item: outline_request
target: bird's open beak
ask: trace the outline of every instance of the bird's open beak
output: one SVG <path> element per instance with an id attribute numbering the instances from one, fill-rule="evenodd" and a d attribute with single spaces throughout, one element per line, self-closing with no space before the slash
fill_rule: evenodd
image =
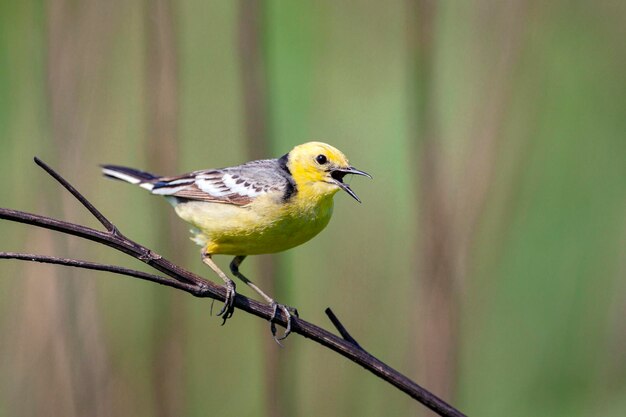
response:
<path id="1" fill-rule="evenodd" d="M 348 185 L 343 182 L 343 178 L 348 174 L 360 175 L 368 177 L 372 179 L 371 175 L 363 171 L 361 171 L 353 167 L 346 168 L 341 168 L 332 170 L 331 176 L 336 184 L 345 191 L 357 201 L 360 203 L 361 201 Z"/>

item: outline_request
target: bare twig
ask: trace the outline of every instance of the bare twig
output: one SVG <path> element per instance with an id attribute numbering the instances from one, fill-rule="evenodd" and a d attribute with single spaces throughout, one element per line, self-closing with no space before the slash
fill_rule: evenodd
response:
<path id="1" fill-rule="evenodd" d="M 71 185 L 45 163 L 37 157 L 34 157 L 35 163 L 43 169 L 56 180 L 74 196 L 82 205 L 86 207 L 99 222 L 110 232 L 115 233 L 119 233 L 114 225 L 81 194 Z"/>
<path id="2" fill-rule="evenodd" d="M 168 286 L 195 294 L 197 288 L 189 284 L 177 281 L 170 278 L 160 276 L 118 266 L 102 264 L 86 261 L 42 255 L 25 253 L 7 252 L 0 252 L 0 259 L 12 259 L 61 265 L 93 270 L 103 271 L 137 278 Z"/>
<path id="3" fill-rule="evenodd" d="M 207 297 L 223 301 L 226 295 L 223 287 L 202 278 L 174 264 L 147 248 L 125 237 L 83 196 L 64 179 L 40 160 L 35 160 L 40 165 L 76 197 L 109 231 L 103 232 L 87 227 L 42 216 L 4 208 L 0 208 L 0 218 L 57 231 L 97 242 L 125 253 L 144 262 L 172 278 L 162 277 L 115 266 L 49 256 L 4 252 L 0 252 L 0 258 L 6 258 L 50 263 L 112 272 L 147 280 L 184 291 L 198 297 Z M 339 332 L 349 337 L 343 339 L 309 322 L 292 317 L 292 332 L 313 340 L 355 362 L 407 394 L 438 414 L 445 417 L 462 417 L 462 413 L 408 378 L 379 360 L 360 347 L 337 320 Z M 269 321 L 273 316 L 273 308 L 238 294 L 235 299 L 235 307 Z M 286 327 L 286 319 L 281 314 L 276 323 Z"/>
<path id="4" fill-rule="evenodd" d="M 349 333 L 331 309 L 330 307 L 325 309 L 325 313 L 326 313 L 332 323 L 339 332 L 343 338 L 345 340 L 351 343 L 357 347 L 362 349 L 358 343 Z"/>

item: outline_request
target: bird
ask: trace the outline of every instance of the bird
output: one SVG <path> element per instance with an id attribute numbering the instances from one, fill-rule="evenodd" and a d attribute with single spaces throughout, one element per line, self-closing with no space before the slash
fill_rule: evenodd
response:
<path id="1" fill-rule="evenodd" d="M 193 226 L 191 240 L 201 246 L 201 258 L 224 282 L 227 290 L 224 306 L 217 315 L 223 318 L 222 325 L 233 315 L 236 285 L 214 262 L 213 255 L 234 255 L 230 265 L 230 272 L 258 293 L 274 310 L 270 324 L 272 335 L 278 343 L 290 334 L 292 315 L 299 315 L 295 308 L 278 303 L 238 270 L 246 256 L 281 252 L 305 243 L 322 231 L 330 221 L 333 209 L 333 197 L 341 189 L 360 203 L 360 199 L 344 181 L 344 177 L 351 174 L 372 178 L 370 174 L 352 167 L 345 155 L 334 147 L 322 142 L 308 142 L 297 146 L 279 158 L 256 160 L 230 167 L 195 171 L 175 176 L 161 176 L 119 165 L 101 165 L 102 173 L 107 177 L 131 183 L 167 199 L 179 217 Z M 281 337 L 277 337 L 275 323 L 280 311 L 286 315 L 286 329 Z"/>

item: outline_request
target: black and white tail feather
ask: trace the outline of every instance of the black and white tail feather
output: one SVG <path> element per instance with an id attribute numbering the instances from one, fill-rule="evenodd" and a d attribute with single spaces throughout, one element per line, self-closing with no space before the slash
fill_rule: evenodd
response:
<path id="1" fill-rule="evenodd" d="M 289 198 L 295 191 L 295 183 L 283 161 L 275 159 L 254 161 L 234 167 L 210 170 L 197 171 L 173 177 L 164 177 L 131 168 L 114 165 L 102 165 L 102 171 L 105 176 L 127 182 L 141 187 L 148 190 L 153 194 L 160 195 L 179 201 L 191 200 L 230 204 L 242 206 L 251 203 L 253 199 L 263 194 L 271 192 L 282 193 L 284 199 Z"/>
<path id="2" fill-rule="evenodd" d="M 114 165 L 102 165 L 102 172 L 107 177 L 124 181 L 141 187 L 151 191 L 154 187 L 154 181 L 161 177 L 147 172 L 146 172 L 126 167 Z"/>

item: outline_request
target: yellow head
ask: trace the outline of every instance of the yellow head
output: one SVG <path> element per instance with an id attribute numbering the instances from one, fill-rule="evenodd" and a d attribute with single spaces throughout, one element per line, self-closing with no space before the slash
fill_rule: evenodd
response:
<path id="1" fill-rule="evenodd" d="M 362 175 L 371 178 L 370 175 L 351 166 L 343 153 L 330 145 L 320 142 L 309 142 L 295 147 L 285 156 L 287 160 L 286 164 L 296 182 L 297 190 L 309 197 L 316 198 L 330 197 L 342 188 L 360 203 L 358 196 L 343 181 L 344 176 L 348 174 Z"/>

